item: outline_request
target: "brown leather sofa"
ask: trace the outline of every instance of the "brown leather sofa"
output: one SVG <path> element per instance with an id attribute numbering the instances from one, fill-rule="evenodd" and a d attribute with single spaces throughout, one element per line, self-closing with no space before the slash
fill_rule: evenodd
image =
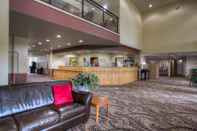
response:
<path id="1" fill-rule="evenodd" d="M 0 87 L 0 131 L 62 131 L 77 125 L 81 123 L 85 123 L 88 119 L 90 112 L 90 106 L 92 97 L 92 93 L 73 91 L 74 103 L 63 107 L 58 109 L 53 106 L 53 102 L 54 100 L 51 87 L 55 84 L 60 83 L 66 83 L 69 81 L 60 81 L 56 82 L 49 82 L 35 83 L 19 85 L 8 86 Z"/>

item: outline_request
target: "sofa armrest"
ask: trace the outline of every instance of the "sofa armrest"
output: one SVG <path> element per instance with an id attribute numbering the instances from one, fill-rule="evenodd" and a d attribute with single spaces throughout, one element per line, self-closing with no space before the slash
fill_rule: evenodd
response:
<path id="1" fill-rule="evenodd" d="M 92 93 L 80 91 L 72 91 L 72 93 L 74 101 L 75 102 L 88 106 L 90 106 L 93 95 Z"/>

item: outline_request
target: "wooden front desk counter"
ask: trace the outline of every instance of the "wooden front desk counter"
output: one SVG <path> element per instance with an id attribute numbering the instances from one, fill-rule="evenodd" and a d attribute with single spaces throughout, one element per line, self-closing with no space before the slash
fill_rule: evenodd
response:
<path id="1" fill-rule="evenodd" d="M 124 68 L 113 67 L 111 68 L 97 67 L 59 67 L 59 69 L 53 69 L 52 78 L 55 80 L 69 80 L 76 76 L 77 74 L 82 73 L 94 73 L 98 76 L 100 81 L 100 85 L 107 86 L 118 85 L 122 85 L 127 84 L 133 82 L 137 80 L 137 70 L 139 70 L 135 67 L 126 68 L 122 67 Z"/>

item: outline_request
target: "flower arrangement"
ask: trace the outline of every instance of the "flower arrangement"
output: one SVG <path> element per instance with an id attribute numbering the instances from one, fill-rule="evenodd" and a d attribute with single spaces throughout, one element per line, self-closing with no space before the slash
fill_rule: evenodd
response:
<path id="1" fill-rule="evenodd" d="M 79 90 L 83 90 L 88 91 L 98 88 L 99 84 L 99 80 L 98 76 L 93 73 L 81 73 L 79 74 L 73 79 L 72 80 L 74 87 Z"/>

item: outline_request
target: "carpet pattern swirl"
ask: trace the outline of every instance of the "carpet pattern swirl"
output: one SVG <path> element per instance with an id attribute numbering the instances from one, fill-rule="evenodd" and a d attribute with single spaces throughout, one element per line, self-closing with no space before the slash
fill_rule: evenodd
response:
<path id="1" fill-rule="evenodd" d="M 108 119 L 105 109 L 100 110 L 101 115 L 99 121 L 98 126 L 95 121 L 95 109 L 93 106 L 91 110 L 91 115 L 88 122 L 84 125 L 80 125 L 68 130 L 71 131 L 197 131 L 197 89 L 192 88 L 188 87 L 169 85 L 156 82 L 136 82 L 130 85 L 122 87 L 100 88 L 95 91 L 94 90 L 94 94 L 108 96 L 110 100 L 110 114 Z"/>

